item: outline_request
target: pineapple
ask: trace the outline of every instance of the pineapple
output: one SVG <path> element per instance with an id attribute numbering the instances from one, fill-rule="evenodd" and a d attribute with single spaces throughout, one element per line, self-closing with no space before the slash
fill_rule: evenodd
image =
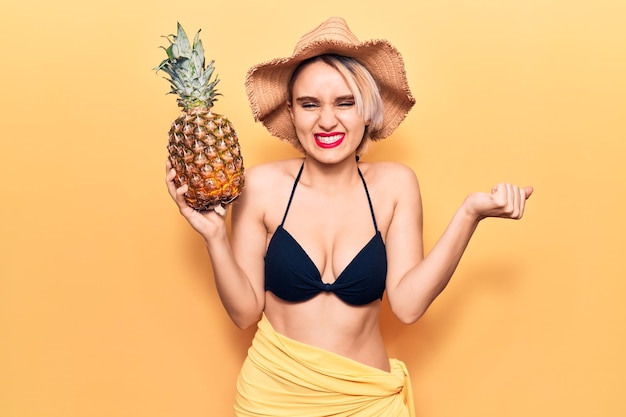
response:
<path id="1" fill-rule="evenodd" d="M 191 46 L 183 27 L 178 22 L 177 35 L 170 35 L 165 38 L 171 43 L 165 50 L 168 57 L 154 69 L 165 72 L 171 85 L 170 94 L 178 95 L 177 103 L 183 110 L 179 117 L 170 124 L 168 149 L 169 159 L 176 172 L 174 180 L 177 187 L 187 184 L 188 190 L 185 195 L 186 202 L 193 208 L 200 211 L 231 203 L 238 197 L 244 184 L 244 166 L 237 135 L 231 123 L 225 116 L 215 113 L 211 109 L 219 94 L 215 88 L 219 79 L 211 80 L 214 69 L 212 60 L 205 66 L 204 52 L 198 31 Z"/>

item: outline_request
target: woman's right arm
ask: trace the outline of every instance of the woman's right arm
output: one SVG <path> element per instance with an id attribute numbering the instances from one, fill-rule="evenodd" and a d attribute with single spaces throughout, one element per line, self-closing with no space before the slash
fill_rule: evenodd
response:
<path id="1" fill-rule="evenodd" d="M 257 322 L 264 306 L 263 260 L 267 234 L 263 221 L 262 204 L 253 205 L 255 190 L 254 181 L 246 176 L 246 188 L 232 206 L 232 246 L 228 236 L 225 217 L 213 211 L 198 212 L 186 204 L 184 196 L 186 185 L 177 189 L 173 181 L 175 173 L 168 161 L 166 180 L 169 193 L 178 206 L 180 213 L 203 238 L 211 260 L 217 291 L 228 314 L 238 327 L 245 328 Z"/>

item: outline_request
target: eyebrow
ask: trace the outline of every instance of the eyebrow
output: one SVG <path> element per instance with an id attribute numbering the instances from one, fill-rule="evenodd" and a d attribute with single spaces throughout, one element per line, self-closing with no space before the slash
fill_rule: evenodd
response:
<path id="1" fill-rule="evenodd" d="M 337 101 L 354 100 L 354 95 L 350 94 L 351 95 L 346 95 L 337 97 L 336 100 Z"/>
<path id="2" fill-rule="evenodd" d="M 319 102 L 319 100 L 317 98 L 308 96 L 303 96 L 302 97 L 298 97 L 295 101 L 299 103 L 306 102 Z"/>
<path id="3" fill-rule="evenodd" d="M 306 102 L 320 102 L 318 101 L 320 100 L 315 97 L 309 96 L 303 96 L 295 99 L 295 101 L 299 103 Z M 345 96 L 340 96 L 335 99 L 336 102 L 340 101 L 349 100 L 354 100 L 354 96 L 352 95 L 343 95 Z"/>

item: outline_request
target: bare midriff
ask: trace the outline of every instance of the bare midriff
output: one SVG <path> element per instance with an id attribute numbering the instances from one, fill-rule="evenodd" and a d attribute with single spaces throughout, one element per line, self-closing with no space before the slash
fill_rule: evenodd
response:
<path id="1" fill-rule="evenodd" d="M 383 341 L 379 326 L 380 300 L 364 306 L 353 306 L 345 303 L 331 293 L 322 293 L 307 301 L 295 303 L 282 300 L 270 292 L 266 292 L 265 314 L 274 329 L 280 334 L 294 340 L 338 354 L 367 365 L 389 372 L 389 359 Z"/>

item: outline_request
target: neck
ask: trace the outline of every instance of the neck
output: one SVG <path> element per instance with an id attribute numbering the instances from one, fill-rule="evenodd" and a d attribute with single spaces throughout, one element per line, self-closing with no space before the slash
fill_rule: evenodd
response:
<path id="1" fill-rule="evenodd" d="M 312 158 L 305 156 L 304 161 L 304 168 L 301 181 L 308 186 L 324 189 L 329 192 L 337 192 L 352 186 L 356 181 L 360 181 L 357 168 L 357 162 L 355 157 L 348 158 L 341 162 L 333 164 L 324 164 Z"/>

